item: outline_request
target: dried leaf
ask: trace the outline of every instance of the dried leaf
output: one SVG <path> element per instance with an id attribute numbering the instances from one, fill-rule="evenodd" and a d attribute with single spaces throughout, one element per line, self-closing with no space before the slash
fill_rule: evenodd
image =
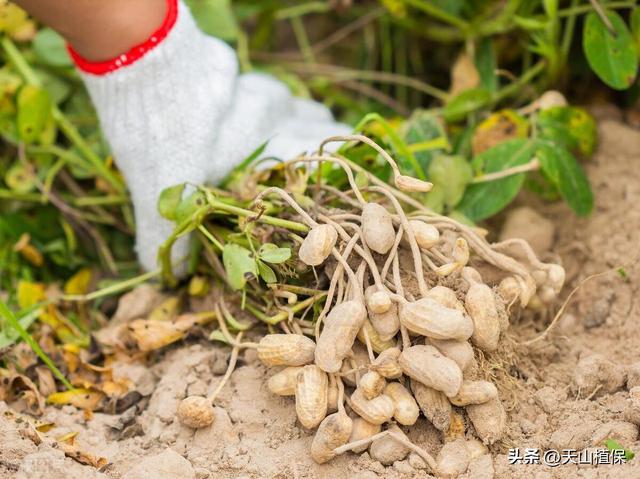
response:
<path id="1" fill-rule="evenodd" d="M 129 325 L 129 331 L 136 342 L 138 347 L 142 351 L 150 351 L 164 347 L 183 338 L 186 330 L 182 329 L 172 322 L 166 321 L 141 320 L 132 321 Z"/>
<path id="2" fill-rule="evenodd" d="M 55 393 L 47 397 L 47 403 L 55 405 L 72 405 L 80 409 L 95 410 L 99 408 L 105 396 L 102 392 L 85 388 L 76 389 Z"/>
<path id="3" fill-rule="evenodd" d="M 149 320 L 154 321 L 169 321 L 173 319 L 177 316 L 180 305 L 180 299 L 176 296 L 172 296 L 163 301 L 162 303 L 152 310 L 148 318 Z"/>
<path id="4" fill-rule="evenodd" d="M 491 114 L 488 118 L 478 125 L 474 132 L 472 140 L 472 149 L 474 156 L 497 145 L 507 140 L 515 138 L 526 138 L 528 134 L 528 124 L 525 118 L 521 116 L 513 110 L 504 110 Z"/>
<path id="5" fill-rule="evenodd" d="M 470 56 L 463 52 L 458 57 L 452 68 L 451 75 L 451 82 L 450 95 L 455 96 L 466 90 L 475 88 L 480 85 L 480 76 L 473 59 Z"/>
<path id="6" fill-rule="evenodd" d="M 82 464 L 88 465 L 98 469 L 102 469 L 108 464 L 108 460 L 106 458 L 94 455 L 88 452 L 80 450 L 77 445 L 71 445 L 64 443 L 59 443 L 60 448 L 66 456 Z"/>
<path id="7" fill-rule="evenodd" d="M 45 402 L 36 385 L 28 377 L 6 369 L 0 369 L 0 400 L 11 403 L 15 410 L 28 412 L 35 415 L 41 415 L 44 411 Z"/>
<path id="8" fill-rule="evenodd" d="M 46 397 L 56 392 L 57 390 L 54 377 L 50 369 L 45 366 L 37 366 L 35 370 L 38 380 L 37 379 L 39 390 L 43 397 Z"/>

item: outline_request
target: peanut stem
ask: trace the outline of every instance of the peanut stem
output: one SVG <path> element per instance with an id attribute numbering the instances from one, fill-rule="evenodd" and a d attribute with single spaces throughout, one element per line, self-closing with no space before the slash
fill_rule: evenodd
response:
<path id="1" fill-rule="evenodd" d="M 210 396 L 208 400 L 212 404 L 230 377 L 236 365 L 240 348 L 239 344 L 243 334 L 243 332 L 239 332 L 235 339 L 235 345 L 232 351 L 229 362 L 228 367 L 223 378 L 214 391 Z"/>
<path id="2" fill-rule="evenodd" d="M 329 311 L 330 310 L 335 292 L 335 288 L 339 278 L 342 276 L 344 266 L 340 261 L 332 277 L 325 304 L 316 322 L 315 329 L 315 335 L 318 339 L 320 335 L 320 326 L 322 321 Z M 358 239 L 358 235 L 356 233 L 349 241 L 343 253 L 344 256 L 348 258 L 352 250 Z M 338 252 L 334 247 L 332 253 L 336 254 Z"/>
<path id="3" fill-rule="evenodd" d="M 414 233 L 404 212 L 401 205 L 395 197 L 384 188 L 374 186 L 370 188 L 385 195 L 391 202 L 400 218 L 401 223 L 407 235 L 410 245 L 413 257 L 416 276 L 420 292 L 423 297 L 427 294 L 428 289 L 424 280 L 424 275 L 422 267 L 422 260 L 419 247 L 415 238 Z"/>

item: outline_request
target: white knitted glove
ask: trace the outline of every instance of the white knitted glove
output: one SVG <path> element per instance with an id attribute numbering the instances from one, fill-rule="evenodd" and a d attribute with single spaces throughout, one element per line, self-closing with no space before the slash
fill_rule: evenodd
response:
<path id="1" fill-rule="evenodd" d="M 164 24 L 143 44 L 111 61 L 98 63 L 88 62 L 70 50 L 96 107 L 103 130 L 130 190 L 134 206 L 137 232 L 136 249 L 144 270 L 156 269 L 158 248 L 171 232 L 173 225 L 158 214 L 156 204 L 160 192 L 166 187 L 184 182 L 219 182 L 240 162 L 266 140 L 270 140 L 264 155 L 287 158 L 316 148 L 321 140 L 328 136 L 349 133 L 349 127 L 335 122 L 327 107 L 309 100 L 293 98 L 284 84 L 269 76 L 255 73 L 239 75 L 235 52 L 223 42 L 203 34 L 197 27 L 187 7 L 179 0 L 168 0 L 169 8 Z M 174 246 L 173 259 L 179 259 L 187 254 L 187 241 L 185 237 Z"/>

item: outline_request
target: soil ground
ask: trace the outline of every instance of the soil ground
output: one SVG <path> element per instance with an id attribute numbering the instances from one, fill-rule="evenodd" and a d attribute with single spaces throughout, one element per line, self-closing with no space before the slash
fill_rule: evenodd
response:
<path id="1" fill-rule="evenodd" d="M 0 402 L 0 478 L 281 478 L 432 478 L 415 457 L 385 467 L 367 455 L 346 454 L 321 467 L 314 464 L 308 454 L 312 434 L 298 426 L 292 399 L 271 396 L 264 383 L 269 372 L 257 359 L 254 351 L 246 351 L 233 375 L 216 402 L 216 419 L 212 427 L 194 432 L 175 421 L 176 402 L 187 395 L 210 393 L 225 372 L 229 350 L 204 341 L 174 346 L 148 364 L 123 366 L 123 372 L 136 380 L 138 390 L 147 397 L 120 415 L 95 414 L 90 420 L 72 406 L 48 407 L 42 420 L 55 423 L 52 437 L 75 431 L 80 448 L 110 460 L 100 473 L 69 458 L 46 441 L 37 446 L 21 432 L 20 420 Z M 628 449 L 640 453 L 636 420 L 630 407 L 630 388 L 640 385 L 640 342 L 638 338 L 640 267 L 626 267 L 626 279 L 616 272 L 601 276 L 582 286 L 553 334 L 532 348 L 517 350 L 516 366 L 510 371 L 517 376 L 506 438 L 490 449 L 496 478 L 640 478 L 639 458 L 623 466 L 577 466 L 509 465 L 506 454 L 509 448 L 574 449 L 601 447 L 604 439 L 615 438 Z M 555 240 L 552 250 L 561 260 L 569 275 L 563 297 L 585 277 L 629 262 L 640 250 L 640 132 L 610 116 L 600 121 L 600 150 L 586 166 L 596 195 L 594 213 L 587 219 L 577 219 L 563 203 L 547 204 L 528 196 L 520 198 L 518 203 L 531 205 L 555 223 Z M 441 444 L 440 434 L 423 419 L 406 432 L 413 441 L 436 455 Z M 513 324 L 508 333 L 517 341 L 531 338 L 548 324 L 549 317 L 533 321 L 523 320 Z M 585 391 L 575 383 L 579 359 L 583 358 L 582 369 L 598 389 Z M 494 477 L 490 467 L 468 473 L 467 478 Z M 583 357 L 602 354 L 590 362 Z"/>

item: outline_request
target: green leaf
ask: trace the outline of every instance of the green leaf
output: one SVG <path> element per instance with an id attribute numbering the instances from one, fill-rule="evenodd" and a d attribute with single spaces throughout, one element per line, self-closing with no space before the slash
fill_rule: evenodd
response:
<path id="1" fill-rule="evenodd" d="M 159 214 L 166 219 L 173 221 L 176 219 L 176 211 L 181 201 L 185 186 L 183 182 L 182 184 L 175 185 L 164 189 L 161 193 L 158 200 L 157 207 Z"/>
<path id="2" fill-rule="evenodd" d="M 636 49 L 637 54 L 640 56 L 640 7 L 636 7 L 630 14 L 630 19 L 631 33 Z"/>
<path id="3" fill-rule="evenodd" d="M 543 0 L 543 4 L 544 6 L 545 12 L 549 18 L 553 19 L 556 18 L 558 9 L 558 0 Z"/>
<path id="4" fill-rule="evenodd" d="M 610 32 L 604 23 L 595 12 L 590 12 L 587 16 L 583 33 L 583 48 L 590 67 L 604 83 L 615 89 L 622 90 L 632 85 L 636 77 L 638 66 L 638 58 L 633 38 L 622 18 L 616 12 L 610 11 L 606 13 L 615 31 L 615 36 Z"/>
<path id="5" fill-rule="evenodd" d="M 11 190 L 20 193 L 27 193 L 36 189 L 37 179 L 34 168 L 18 160 L 8 169 L 4 177 L 5 182 Z"/>
<path id="6" fill-rule="evenodd" d="M 367 124 L 374 122 L 381 127 L 388 138 L 394 153 L 394 157 L 402 170 L 406 173 L 412 173 L 420 179 L 425 180 L 426 176 L 424 170 L 411 150 L 392 125 L 378 113 L 368 113 L 356 126 L 354 131 L 362 131 Z"/>
<path id="7" fill-rule="evenodd" d="M 226 338 L 224 334 L 220 329 L 216 329 L 211 332 L 209 336 L 209 340 L 221 342 L 225 344 L 230 344 Z"/>
<path id="8" fill-rule="evenodd" d="M 499 212 L 511 202 L 521 189 L 525 176 L 524 172 L 496 180 L 473 184 L 468 187 L 462 200 L 457 206 L 457 210 L 475 222 L 485 219 Z M 525 139 L 511 139 L 481 153 L 474 158 L 472 162 L 475 171 L 479 171 L 483 173 L 492 173 L 528 163 L 532 159 L 534 150 L 532 142 Z"/>
<path id="9" fill-rule="evenodd" d="M 263 143 L 257 148 L 232 170 L 227 176 L 221 183 L 221 187 L 225 187 L 236 179 L 237 177 L 244 178 L 247 168 L 256 160 L 260 157 L 265 150 L 270 140 L 268 140 Z"/>
<path id="10" fill-rule="evenodd" d="M 452 207 L 456 205 L 462 198 L 466 188 L 473 177 L 473 172 L 470 164 L 463 156 L 450 156 L 440 155 L 432 160 L 428 171 L 429 179 L 431 182 L 442 187 L 444 191 L 444 201 L 447 206 Z"/>
<path id="11" fill-rule="evenodd" d="M 461 212 L 457 210 L 452 210 L 454 211 L 449 212 L 447 216 L 453 219 L 462 224 L 469 226 L 476 226 L 476 224 L 464 214 Z"/>
<path id="12" fill-rule="evenodd" d="M 236 40 L 238 35 L 238 26 L 232 10 L 230 0 L 186 0 L 186 3 L 190 9 L 200 29 L 210 35 L 228 41 Z"/>
<path id="13" fill-rule="evenodd" d="M 435 213 L 442 214 L 444 210 L 445 204 L 445 190 L 441 185 L 435 184 L 430 192 L 426 194 L 426 197 L 424 201 L 425 206 L 435 212 Z"/>
<path id="14" fill-rule="evenodd" d="M 541 111 L 537 117 L 538 133 L 539 138 L 550 140 L 558 144 L 571 151 L 579 153 L 586 156 L 590 156 L 593 152 L 595 148 L 597 139 L 597 129 L 595 120 L 587 111 L 581 108 L 568 106 L 556 106 Z"/>
<path id="15" fill-rule="evenodd" d="M 43 131 L 51 115 L 51 103 L 50 98 L 46 90 L 32 85 L 25 85 L 19 90 L 16 101 L 17 105 L 17 127 L 20 138 L 26 143 L 30 144 L 35 142 Z"/>
<path id="16" fill-rule="evenodd" d="M 562 196 L 576 213 L 581 216 L 587 216 L 593 210 L 593 194 L 588 180 L 583 170 L 573 155 L 565 149 L 546 141 L 538 140 L 536 144 L 536 155 L 540 163 L 542 171 L 549 180 L 555 185 Z"/>
<path id="17" fill-rule="evenodd" d="M 291 256 L 291 248 L 281 248 L 274 244 L 270 243 L 266 243 L 260 247 L 258 254 L 259 258 L 263 261 L 274 264 L 282 263 L 288 260 Z"/>
<path id="18" fill-rule="evenodd" d="M 260 277 L 267 283 L 273 283 L 277 282 L 277 278 L 273 269 L 261 261 L 257 261 L 257 264 Z"/>
<path id="19" fill-rule="evenodd" d="M 245 286 L 247 279 L 258 276 L 258 267 L 255 259 L 251 255 L 251 251 L 236 244 L 229 243 L 224 246 L 223 253 L 223 263 L 228 277 L 229 283 L 233 289 L 240 290 Z"/>
<path id="20" fill-rule="evenodd" d="M 36 69 L 35 72 L 42 84 L 42 87 L 48 92 L 52 102 L 58 105 L 68 98 L 72 91 L 70 85 L 59 76 L 50 73 L 46 70 L 42 69 Z"/>
<path id="21" fill-rule="evenodd" d="M 0 350 L 1 350 L 13 344 L 20 336 L 18 331 L 7 324 L 0 332 Z M 32 309 L 17 319 L 21 326 L 25 331 L 34 323 L 42 312 L 40 308 L 33 309 Z"/>
<path id="22" fill-rule="evenodd" d="M 467 115 L 488 106 L 492 98 L 490 92 L 484 88 L 475 88 L 466 90 L 462 92 L 451 100 L 443 109 L 443 115 L 446 121 L 454 123 L 465 119 Z"/>
<path id="23" fill-rule="evenodd" d="M 429 112 L 421 110 L 416 110 L 411 116 L 404 126 L 404 139 L 408 147 L 422 167 L 426 171 L 434 155 L 451 149 L 450 143 L 441 121 L 433 114 Z"/>
<path id="24" fill-rule="evenodd" d="M 67 49 L 65 40 L 60 35 L 50 28 L 42 28 L 36 35 L 33 40 L 33 47 L 35 55 L 39 62 L 45 65 L 55 67 L 71 67 L 73 63 Z"/>
<path id="25" fill-rule="evenodd" d="M 204 193 L 199 190 L 195 190 L 181 200 L 175 210 L 175 222 L 180 223 L 189 218 L 207 202 Z"/>
<path id="26" fill-rule="evenodd" d="M 483 88 L 490 92 L 495 92 L 498 88 L 498 78 L 496 74 L 497 66 L 495 51 L 492 38 L 490 37 L 486 37 L 480 41 L 476 50 L 475 59 L 475 64 L 480 76 L 480 83 Z"/>
<path id="27" fill-rule="evenodd" d="M 537 20 L 533 18 L 525 17 L 516 15 L 513 19 L 515 24 L 521 28 L 525 30 L 532 31 L 544 30 L 548 25 L 548 20 Z"/>
<path id="28" fill-rule="evenodd" d="M 625 460 L 628 461 L 632 460 L 635 456 L 635 453 L 633 451 L 625 449 L 620 443 L 613 439 L 607 439 L 604 443 L 606 448 L 610 451 L 624 451 Z"/>

